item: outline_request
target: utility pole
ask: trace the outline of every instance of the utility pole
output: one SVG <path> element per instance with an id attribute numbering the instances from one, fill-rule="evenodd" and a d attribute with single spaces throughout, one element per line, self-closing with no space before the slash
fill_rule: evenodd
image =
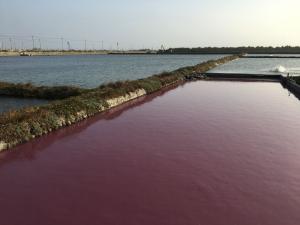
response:
<path id="1" fill-rule="evenodd" d="M 32 36 L 32 47 L 33 51 L 35 47 L 35 43 L 34 36 Z"/>
<path id="2" fill-rule="evenodd" d="M 32 36 L 32 47 L 33 51 L 35 47 L 34 39 L 34 36 Z"/>
<path id="3" fill-rule="evenodd" d="M 12 38 L 9 38 L 10 46 L 11 51 L 13 49 L 12 42 Z"/>
<path id="4" fill-rule="evenodd" d="M 85 39 L 85 52 L 87 49 L 87 41 Z"/>
<path id="5" fill-rule="evenodd" d="M 64 46 L 64 40 L 62 36 L 61 41 L 61 49 L 63 52 Z"/>
<path id="6" fill-rule="evenodd" d="M 41 41 L 41 39 L 39 39 L 39 49 L 42 50 Z"/>
<path id="7" fill-rule="evenodd" d="M 104 41 L 102 39 L 102 50 L 104 50 Z"/>

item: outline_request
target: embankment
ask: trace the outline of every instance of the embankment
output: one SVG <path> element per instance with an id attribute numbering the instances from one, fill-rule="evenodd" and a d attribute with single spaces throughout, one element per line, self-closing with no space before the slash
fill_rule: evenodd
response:
<path id="1" fill-rule="evenodd" d="M 283 76 L 281 81 L 282 83 L 286 88 L 300 99 L 300 77 L 288 78 L 284 77 Z"/>
<path id="2" fill-rule="evenodd" d="M 125 81 L 102 85 L 98 88 L 85 91 L 78 95 L 59 100 L 54 101 L 46 105 L 41 106 L 22 108 L 24 109 L 8 112 L 0 115 L 0 151 L 8 149 L 37 137 L 41 136 L 65 126 L 68 126 L 99 113 L 137 98 L 157 91 L 171 85 L 178 84 L 185 81 L 185 77 L 194 74 L 199 74 L 204 73 L 217 66 L 239 58 L 239 56 L 228 56 L 217 60 L 213 60 L 193 66 L 181 68 L 172 72 L 167 72 L 146 78 L 133 81 Z M 33 94 L 31 97 L 35 97 Z"/>
<path id="3" fill-rule="evenodd" d="M 291 78 L 299 85 L 300 85 L 300 76 L 296 77 Z"/>

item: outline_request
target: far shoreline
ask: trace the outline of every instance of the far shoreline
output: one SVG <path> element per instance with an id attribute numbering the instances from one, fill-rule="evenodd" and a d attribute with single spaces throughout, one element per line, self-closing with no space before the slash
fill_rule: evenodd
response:
<path id="1" fill-rule="evenodd" d="M 43 51 L 37 50 L 28 50 L 20 51 L 16 50 L 14 51 L 0 51 L 0 57 L 19 57 L 40 56 L 62 56 L 83 55 L 150 55 L 157 54 L 157 52 L 155 51 L 137 50 L 123 51 L 119 51 L 99 50 L 62 50 L 64 51 L 56 50 L 41 50 Z"/>
<path id="2" fill-rule="evenodd" d="M 244 55 L 243 58 L 300 58 L 300 47 L 295 47 L 283 46 L 281 47 L 213 47 L 191 48 L 174 48 L 155 50 L 148 49 L 130 50 L 121 50 L 123 49 L 111 50 L 104 49 L 98 50 L 73 50 L 75 49 L 66 50 L 52 49 L 54 50 L 36 49 L 22 49 L 0 50 L 0 57 L 19 56 L 61 56 L 84 55 Z"/>

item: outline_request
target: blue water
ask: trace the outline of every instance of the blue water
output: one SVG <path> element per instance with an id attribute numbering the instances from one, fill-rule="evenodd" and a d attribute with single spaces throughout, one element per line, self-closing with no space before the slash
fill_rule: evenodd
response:
<path id="1" fill-rule="evenodd" d="M 38 85 L 56 86 L 57 85 L 70 85 L 91 88 L 96 87 L 104 83 L 121 80 L 132 80 L 147 77 L 165 71 L 171 71 L 181 67 L 194 65 L 205 61 L 222 57 L 222 55 L 86 55 L 82 56 L 78 55 L 76 56 L 70 56 L 14 57 L 0 57 L 0 81 L 4 81 L 18 83 L 32 83 Z"/>
<path id="2" fill-rule="evenodd" d="M 19 83 L 32 83 L 36 85 L 54 86 L 61 85 L 67 85 L 78 86 L 88 88 L 93 88 L 105 83 L 121 80 L 132 80 L 147 77 L 165 71 L 171 71 L 181 67 L 194 65 L 205 61 L 222 57 L 222 55 L 78 55 L 76 56 L 64 56 L 20 57 L 0 57 L 0 81 Z M 8 98 L 0 97 L 0 113 L 9 110 L 46 103 L 43 101 L 32 99 L 28 99 Z"/>
<path id="3" fill-rule="evenodd" d="M 266 74 L 275 74 L 273 73 L 284 74 L 290 73 L 290 75 L 300 76 L 300 59 L 282 58 L 242 58 L 217 67 L 209 72 L 232 73 L 243 73 Z"/>

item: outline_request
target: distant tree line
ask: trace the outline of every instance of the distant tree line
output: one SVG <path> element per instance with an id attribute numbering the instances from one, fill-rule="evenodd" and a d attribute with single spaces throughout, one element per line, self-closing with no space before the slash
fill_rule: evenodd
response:
<path id="1" fill-rule="evenodd" d="M 159 49 L 158 54 L 238 54 L 242 53 L 255 54 L 300 54 L 300 46 L 298 47 L 285 46 L 279 47 L 265 47 L 259 46 L 257 47 L 210 47 L 188 48 L 172 48 L 165 50 L 160 50 Z"/>

